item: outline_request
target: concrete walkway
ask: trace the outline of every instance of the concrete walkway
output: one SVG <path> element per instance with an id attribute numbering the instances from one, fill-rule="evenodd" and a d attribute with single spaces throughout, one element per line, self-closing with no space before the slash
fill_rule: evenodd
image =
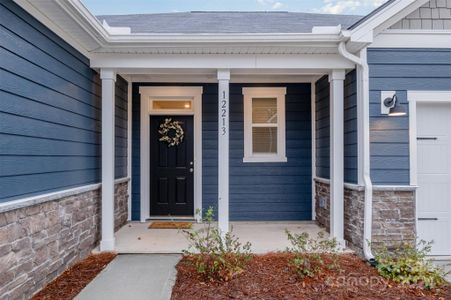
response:
<path id="1" fill-rule="evenodd" d="M 187 249 L 189 245 L 185 236 L 180 230 L 174 229 L 148 229 L 149 223 L 130 222 L 126 225 L 116 232 L 116 252 L 124 254 L 147 253 L 157 253 L 161 254 L 168 253 L 182 253 L 182 249 Z M 260 254 L 285 250 L 290 245 L 285 232 L 286 229 L 294 233 L 308 232 L 311 237 L 316 237 L 321 228 L 311 221 L 291 221 L 287 222 L 230 222 L 233 228 L 233 232 L 243 244 L 248 241 L 252 244 L 251 249 L 255 254 Z M 204 224 L 194 224 L 192 229 L 196 230 L 205 226 Z"/>
<path id="2" fill-rule="evenodd" d="M 175 281 L 176 273 L 175 266 L 182 256 L 175 254 L 138 254 L 136 255 L 119 255 L 74 299 L 79 300 L 104 300 L 135 299 L 158 300 L 165 300 L 170 299 L 173 285 Z"/>

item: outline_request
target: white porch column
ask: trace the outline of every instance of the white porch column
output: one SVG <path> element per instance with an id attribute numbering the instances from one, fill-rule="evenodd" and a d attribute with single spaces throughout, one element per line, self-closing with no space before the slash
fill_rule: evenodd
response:
<path id="1" fill-rule="evenodd" d="M 111 251 L 115 249 L 114 230 L 114 167 L 115 163 L 114 159 L 115 155 L 115 88 L 116 74 L 114 70 L 110 69 L 101 69 L 100 75 L 102 82 L 102 155 L 102 174 L 101 199 L 102 203 L 101 208 L 101 234 L 100 251 Z"/>
<path id="2" fill-rule="evenodd" d="M 330 233 L 331 237 L 335 238 L 340 245 L 344 247 L 344 88 L 345 70 L 332 70 L 329 75 L 330 89 Z"/>
<path id="3" fill-rule="evenodd" d="M 218 225 L 219 229 L 223 234 L 229 231 L 229 92 L 230 70 L 218 70 L 217 74 L 218 82 Z"/>

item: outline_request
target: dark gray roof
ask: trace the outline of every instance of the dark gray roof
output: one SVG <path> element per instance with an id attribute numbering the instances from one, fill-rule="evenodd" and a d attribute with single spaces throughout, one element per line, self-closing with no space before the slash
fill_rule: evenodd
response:
<path id="1" fill-rule="evenodd" d="M 350 26 L 349 27 L 348 29 L 353 29 L 355 28 L 370 18 L 383 9 L 388 6 L 396 0 L 389 0 L 387 1 L 381 5 L 365 16 Z"/>
<path id="2" fill-rule="evenodd" d="M 310 33 L 313 26 L 331 26 L 342 25 L 343 28 L 347 28 L 362 18 L 362 16 L 348 15 L 315 14 L 311 13 L 287 12 L 182 12 L 179 13 L 137 14 L 129 15 L 102 15 L 96 17 L 101 21 L 106 20 L 110 26 L 119 27 L 130 27 L 133 33 L 238 33 Z"/>

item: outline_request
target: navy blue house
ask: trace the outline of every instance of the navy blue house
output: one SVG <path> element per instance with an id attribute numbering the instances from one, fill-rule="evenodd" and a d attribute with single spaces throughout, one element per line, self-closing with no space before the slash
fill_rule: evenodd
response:
<path id="1" fill-rule="evenodd" d="M 451 1 L 413 1 L 390 0 L 366 16 L 316 14 L 287 12 L 187 12 L 181 13 L 95 16 L 78 1 L 45 2 L 0 0 L 0 261 L 7 261 L 0 282 L 0 299 L 27 299 L 71 264 L 83 258 L 97 246 L 102 251 L 117 250 L 115 233 L 129 222 L 145 222 L 156 219 L 177 219 L 202 221 L 202 211 L 214 207 L 220 230 L 229 231 L 231 222 L 313 222 L 327 230 L 331 236 L 366 259 L 374 258 L 371 245 L 384 244 L 390 246 L 417 239 L 434 240 L 432 255 L 451 256 L 451 27 Z"/>

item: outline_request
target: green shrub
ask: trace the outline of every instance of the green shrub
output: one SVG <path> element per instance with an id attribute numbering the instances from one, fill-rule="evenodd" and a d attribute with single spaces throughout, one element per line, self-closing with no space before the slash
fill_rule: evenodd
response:
<path id="1" fill-rule="evenodd" d="M 444 278 L 446 274 L 441 268 L 433 266 L 433 265 L 426 257 L 430 251 L 432 242 L 428 242 L 421 240 L 417 245 L 410 243 L 404 243 L 390 252 L 384 245 L 375 251 L 376 253 L 377 268 L 380 275 L 385 278 L 392 280 L 398 283 L 407 284 L 420 284 L 426 289 L 434 288 L 442 285 L 446 283 Z"/>
<path id="2" fill-rule="evenodd" d="M 292 246 L 287 248 L 287 251 L 294 254 L 294 257 L 291 261 L 291 265 L 300 278 L 309 277 L 313 277 L 317 274 L 320 274 L 325 269 L 338 269 L 337 242 L 335 239 L 326 239 L 324 232 L 319 232 L 316 238 L 310 238 L 309 234 L 305 232 L 298 234 L 294 234 L 287 230 L 286 231 L 287 236 Z M 326 262 L 325 257 L 326 256 L 331 259 Z"/>
<path id="3" fill-rule="evenodd" d="M 215 281 L 227 281 L 231 279 L 236 275 L 242 272 L 244 268 L 252 256 L 250 251 L 251 245 L 249 242 L 242 245 L 237 237 L 231 231 L 224 234 L 213 224 L 214 218 L 214 209 L 210 207 L 205 214 L 204 220 L 205 226 L 198 230 L 183 230 L 189 242 L 189 248 L 183 251 L 187 263 L 195 268 L 196 272 L 206 280 Z"/>

